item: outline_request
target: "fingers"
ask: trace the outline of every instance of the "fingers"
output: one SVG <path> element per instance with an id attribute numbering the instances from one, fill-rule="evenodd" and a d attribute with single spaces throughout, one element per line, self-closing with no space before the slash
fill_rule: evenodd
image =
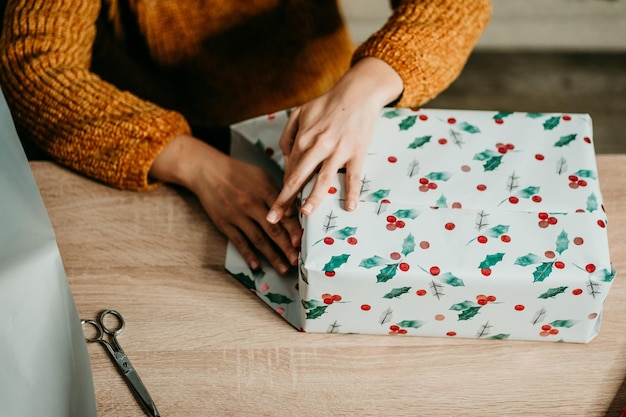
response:
<path id="1" fill-rule="evenodd" d="M 346 169 L 345 182 L 346 186 L 345 201 L 345 209 L 348 211 L 352 211 L 356 209 L 360 197 L 361 189 L 361 174 L 364 162 L 363 158 L 355 158 L 346 164 Z"/>
<path id="2" fill-rule="evenodd" d="M 287 165 L 287 161 L 294 143 L 298 130 L 299 125 L 298 120 L 299 120 L 300 108 L 295 108 L 289 116 L 287 122 L 279 140 L 279 147 L 285 159 L 285 166 Z"/>

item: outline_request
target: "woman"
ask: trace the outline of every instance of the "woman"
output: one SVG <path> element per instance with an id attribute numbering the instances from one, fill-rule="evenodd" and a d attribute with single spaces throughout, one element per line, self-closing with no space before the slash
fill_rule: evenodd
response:
<path id="1" fill-rule="evenodd" d="M 291 208 L 295 195 L 318 168 L 316 184 L 301 212 L 308 215 L 316 208 L 338 168 L 346 167 L 346 210 L 353 210 L 357 203 L 361 169 L 377 113 L 384 105 L 419 106 L 440 93 L 457 77 L 490 16 L 489 0 L 392 0 L 392 13 L 385 26 L 354 50 L 335 0 L 181 0 L 177 1 L 121 0 L 6 0 L 1 40 L 0 82 L 23 140 L 30 140 L 59 163 L 98 180 L 122 189 L 145 190 L 164 182 L 182 185 L 195 193 L 217 228 L 231 240 L 253 270 L 259 267 L 258 252 L 267 258 L 277 271 L 284 273 L 296 262 L 301 230 Z M 295 106 L 279 143 L 286 157 L 285 180 L 281 191 L 261 169 L 236 160 L 219 150 L 227 147 L 223 132 L 233 122 Z"/>

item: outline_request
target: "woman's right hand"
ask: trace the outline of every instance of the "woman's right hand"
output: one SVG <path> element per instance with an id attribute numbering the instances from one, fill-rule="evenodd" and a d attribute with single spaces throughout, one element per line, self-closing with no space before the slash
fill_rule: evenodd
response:
<path id="1" fill-rule="evenodd" d="M 265 219 L 268 209 L 278 197 L 279 188 L 267 172 L 256 166 L 232 158 L 194 137 L 187 135 L 180 135 L 172 140 L 161 152 L 151 167 L 150 174 L 155 179 L 181 185 L 195 194 L 217 228 L 232 242 L 252 270 L 260 267 L 260 262 L 257 252 L 263 255 L 278 272 L 283 274 L 289 271 L 289 264 L 293 265 L 297 264 L 301 233 L 299 222 L 295 216 L 283 218 L 278 224 L 271 224 Z"/>

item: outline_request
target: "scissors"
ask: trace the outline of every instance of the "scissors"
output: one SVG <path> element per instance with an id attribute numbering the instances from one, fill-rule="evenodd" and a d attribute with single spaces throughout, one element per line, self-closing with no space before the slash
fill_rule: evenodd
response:
<path id="1" fill-rule="evenodd" d="M 155 417 L 161 417 L 145 386 L 119 344 L 116 337 L 124 330 L 125 322 L 121 314 L 115 310 L 109 310 L 101 312 L 98 320 L 81 320 L 82 325 L 88 324 L 92 326 L 96 329 L 96 335 L 92 337 L 85 337 L 86 343 L 99 343 L 103 345 L 110 355 L 118 370 L 124 378 L 138 401 L 143 407 L 148 415 Z M 117 326 L 114 328 L 109 328 L 105 323 L 105 318 L 109 315 L 114 316 L 117 320 Z M 109 340 L 105 340 L 105 334 L 107 335 Z"/>

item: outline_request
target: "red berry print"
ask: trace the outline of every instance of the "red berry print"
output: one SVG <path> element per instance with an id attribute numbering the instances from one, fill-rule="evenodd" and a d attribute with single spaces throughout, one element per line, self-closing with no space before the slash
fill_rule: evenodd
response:
<path id="1" fill-rule="evenodd" d="M 582 245 L 584 243 L 584 239 L 581 237 L 576 237 L 573 239 L 573 243 L 576 245 Z"/>
<path id="2" fill-rule="evenodd" d="M 265 148 L 265 151 L 264 151 L 267 156 L 271 158 L 274 154 L 275 152 L 273 148 L 267 147 L 269 148 Z"/>
<path id="3" fill-rule="evenodd" d="M 423 296 L 427 294 L 427 291 L 424 289 L 420 289 L 416 291 L 416 295 L 419 296 Z"/>
<path id="4" fill-rule="evenodd" d="M 396 163 L 397 161 L 397 157 L 393 156 L 390 156 L 387 158 L 388 162 L 392 163 Z"/>
<path id="5" fill-rule="evenodd" d="M 477 237 L 477 241 L 482 244 L 483 244 L 487 243 L 488 239 L 486 236 L 482 235 L 481 235 Z"/>
<path id="6" fill-rule="evenodd" d="M 423 177 L 419 179 L 419 183 L 423 185 L 427 185 L 430 182 L 428 178 Z"/>
<path id="7" fill-rule="evenodd" d="M 518 304 L 514 306 L 514 309 L 517 311 L 523 311 L 525 308 L 525 306 L 521 304 Z"/>
<path id="8" fill-rule="evenodd" d="M 542 201 L 542 197 L 538 195 L 533 195 L 531 198 L 533 202 L 534 202 L 538 203 Z"/>
<path id="9" fill-rule="evenodd" d="M 390 200 L 386 199 L 384 199 L 380 201 L 382 202 L 380 203 L 385 204 L 390 204 Z"/>
<path id="10" fill-rule="evenodd" d="M 595 265 L 590 263 L 585 266 L 585 270 L 589 273 L 593 273 L 596 269 L 596 267 Z"/>
<path id="11" fill-rule="evenodd" d="M 328 190 L 328 194 L 335 194 L 337 192 L 337 188 L 333 186 L 330 186 Z"/>
<path id="12" fill-rule="evenodd" d="M 358 240 L 354 237 L 348 237 L 346 240 L 348 244 L 352 245 L 356 245 L 358 242 Z"/>
<path id="13" fill-rule="evenodd" d="M 446 336 L 453 337 L 457 335 L 458 334 L 454 331 L 448 331 L 446 334 Z"/>
<path id="14" fill-rule="evenodd" d="M 606 227 L 606 225 L 604 221 L 602 220 L 598 220 L 597 223 L 599 227 L 604 228 Z"/>
<path id="15" fill-rule="evenodd" d="M 393 252 L 390 254 L 390 258 L 393 260 L 399 260 L 401 258 L 401 254 L 397 252 Z"/>
<path id="16" fill-rule="evenodd" d="M 439 144 L 443 145 L 447 144 L 447 139 L 445 138 L 440 138 L 438 141 Z"/>
<path id="17" fill-rule="evenodd" d="M 323 299 L 323 302 L 328 305 L 332 304 L 333 303 L 333 299 L 331 298 L 327 298 Z"/>
<path id="18" fill-rule="evenodd" d="M 571 120 L 571 116 L 567 115 L 563 115 L 562 118 L 563 121 L 569 121 Z"/>
<path id="19" fill-rule="evenodd" d="M 333 301 L 338 302 L 342 300 L 342 299 L 341 295 L 335 294 L 333 295 L 332 296 Z"/>
<path id="20" fill-rule="evenodd" d="M 391 215 L 390 215 L 386 217 L 386 221 L 389 223 L 394 223 L 398 220 L 397 219 L 395 216 Z"/>
<path id="21" fill-rule="evenodd" d="M 360 308 L 362 309 L 360 310 L 367 311 L 371 310 L 371 306 L 368 304 L 362 304 Z"/>
<path id="22" fill-rule="evenodd" d="M 445 315 L 441 314 L 436 314 L 434 317 L 436 321 L 441 321 L 445 320 Z"/>
<path id="23" fill-rule="evenodd" d="M 278 314 L 282 316 L 285 312 L 284 308 L 280 307 L 276 307 L 275 310 Z"/>
<path id="24" fill-rule="evenodd" d="M 397 220 L 395 224 L 397 228 L 404 228 L 406 224 L 405 223 L 405 222 L 401 220 Z"/>
<path id="25" fill-rule="evenodd" d="M 485 276 L 490 276 L 492 271 L 490 268 L 482 268 L 481 270 L 481 274 Z"/>
<path id="26" fill-rule="evenodd" d="M 551 251 L 546 251 L 544 254 L 546 258 L 552 259 L 555 258 L 556 255 L 555 252 Z"/>
<path id="27" fill-rule="evenodd" d="M 428 120 L 428 116 L 424 114 L 420 114 L 422 115 L 419 115 L 419 119 L 422 121 L 426 121 Z"/>
<path id="28" fill-rule="evenodd" d="M 400 327 L 397 325 L 390 325 L 389 329 L 392 331 L 396 331 L 400 330 Z"/>
<path id="29" fill-rule="evenodd" d="M 487 296 L 488 303 L 489 302 L 494 302 L 496 301 L 496 297 L 492 295 L 491 295 Z"/>
<path id="30" fill-rule="evenodd" d="M 435 276 L 439 275 L 441 271 L 439 267 L 437 266 L 432 266 L 429 271 L 431 275 Z"/>
<path id="31" fill-rule="evenodd" d="M 451 206 L 452 209 L 460 209 L 462 208 L 462 204 L 459 202 L 453 202 Z"/>
<path id="32" fill-rule="evenodd" d="M 276 116 L 275 113 L 269 113 L 271 114 L 267 114 L 267 119 L 270 120 L 274 120 Z"/>
<path id="33" fill-rule="evenodd" d="M 535 157 L 535 159 L 539 161 L 543 161 L 545 158 L 546 157 L 542 154 L 536 154 Z"/>
<path id="34" fill-rule="evenodd" d="M 549 214 L 545 212 L 542 212 L 538 213 L 538 218 L 542 220 L 547 220 L 549 218 Z"/>
<path id="35" fill-rule="evenodd" d="M 547 228 L 549 225 L 548 221 L 546 220 L 542 220 L 538 222 L 539 227 L 543 228 Z"/>
<path id="36" fill-rule="evenodd" d="M 494 118 L 494 122 L 497 124 L 503 124 L 504 122 L 505 121 L 501 118 Z"/>
<path id="37" fill-rule="evenodd" d="M 578 177 L 575 175 L 571 175 L 567 178 L 572 182 L 576 182 L 578 181 Z"/>
<path id="38" fill-rule="evenodd" d="M 409 332 L 405 329 L 399 329 L 398 332 L 398 334 L 406 334 Z"/>
<path id="39" fill-rule="evenodd" d="M 409 264 L 404 262 L 403 262 L 398 265 L 399 269 L 404 272 L 408 271 L 410 268 Z"/>
<path id="40" fill-rule="evenodd" d="M 432 182 L 431 182 L 427 185 L 428 189 L 437 189 L 438 187 L 436 183 Z"/>
<path id="41" fill-rule="evenodd" d="M 465 172 L 469 172 L 471 171 L 471 167 L 467 165 L 462 165 L 461 168 L 462 171 Z"/>
<path id="42" fill-rule="evenodd" d="M 449 222 L 444 225 L 445 229 L 450 231 L 455 229 L 454 228 L 456 227 L 454 223 L 450 222 Z"/>
<path id="43" fill-rule="evenodd" d="M 563 269 L 565 266 L 564 262 L 560 261 L 556 261 L 555 263 L 554 261 L 554 267 L 558 269 Z"/>
<path id="44" fill-rule="evenodd" d="M 548 331 L 552 329 L 552 326 L 548 324 L 544 324 L 546 325 L 542 325 L 541 329 L 545 331 Z"/>
<path id="45" fill-rule="evenodd" d="M 419 245 L 421 249 L 428 249 L 430 247 L 430 243 L 427 241 L 421 241 Z"/>
<path id="46" fill-rule="evenodd" d="M 326 245 L 332 245 L 334 243 L 334 239 L 331 237 L 325 237 L 323 241 Z"/>
<path id="47" fill-rule="evenodd" d="M 598 317 L 598 314 L 594 312 L 595 313 L 591 313 L 588 315 L 588 319 L 591 319 L 592 320 Z"/>
<path id="48" fill-rule="evenodd" d="M 583 141 L 584 139 L 584 143 L 585 142 L 589 144 L 591 143 L 591 139 L 588 137 L 584 137 Z"/>
<path id="49" fill-rule="evenodd" d="M 519 203 L 519 198 L 515 196 L 510 196 L 512 197 L 508 197 L 510 198 L 508 199 L 511 204 L 515 204 Z"/>
<path id="50" fill-rule="evenodd" d="M 488 302 L 486 298 L 485 299 L 481 299 L 477 300 L 477 303 L 482 306 L 487 304 Z"/>
<path id="51" fill-rule="evenodd" d="M 555 335 L 559 333 L 559 330 L 555 328 L 551 328 L 553 329 L 550 329 L 549 333 L 552 335 Z"/>
<path id="52" fill-rule="evenodd" d="M 396 230 L 396 224 L 394 223 L 389 223 L 386 225 L 386 229 L 390 231 Z"/>
<path id="53" fill-rule="evenodd" d="M 582 294 L 583 292 L 584 291 L 580 288 L 575 288 L 577 289 L 572 290 L 572 294 L 577 296 Z"/>
<path id="54" fill-rule="evenodd" d="M 456 123 L 456 119 L 452 117 L 451 117 L 447 119 L 447 122 L 450 124 L 454 124 Z"/>
<path id="55" fill-rule="evenodd" d="M 581 179 L 577 181 L 577 184 L 581 187 L 586 187 L 587 185 L 587 181 L 586 181 L 582 179 Z"/>
<path id="56" fill-rule="evenodd" d="M 478 184 L 476 187 L 477 190 L 480 191 L 485 191 L 487 188 L 488 187 L 484 184 Z"/>
<path id="57" fill-rule="evenodd" d="M 506 154 L 508 150 L 506 147 L 503 146 L 498 148 L 498 152 L 502 154 Z"/>
<path id="58" fill-rule="evenodd" d="M 330 277 L 334 277 L 336 273 L 334 272 L 336 271 L 325 271 L 325 276 Z"/>
<path id="59" fill-rule="evenodd" d="M 511 237 L 508 235 L 502 235 L 500 238 L 501 241 L 505 243 L 507 243 L 511 242 Z"/>
<path id="60" fill-rule="evenodd" d="M 429 187 L 425 185 L 422 185 L 418 187 L 419 191 L 423 192 L 427 192 L 429 189 Z"/>
<path id="61" fill-rule="evenodd" d="M 558 219 L 555 217 L 552 216 L 547 219 L 547 220 L 550 225 L 554 225 L 558 223 Z"/>
<path id="62" fill-rule="evenodd" d="M 269 284 L 265 283 L 264 283 L 262 284 L 261 284 L 259 288 L 262 292 L 266 292 L 269 291 L 270 288 Z"/>

